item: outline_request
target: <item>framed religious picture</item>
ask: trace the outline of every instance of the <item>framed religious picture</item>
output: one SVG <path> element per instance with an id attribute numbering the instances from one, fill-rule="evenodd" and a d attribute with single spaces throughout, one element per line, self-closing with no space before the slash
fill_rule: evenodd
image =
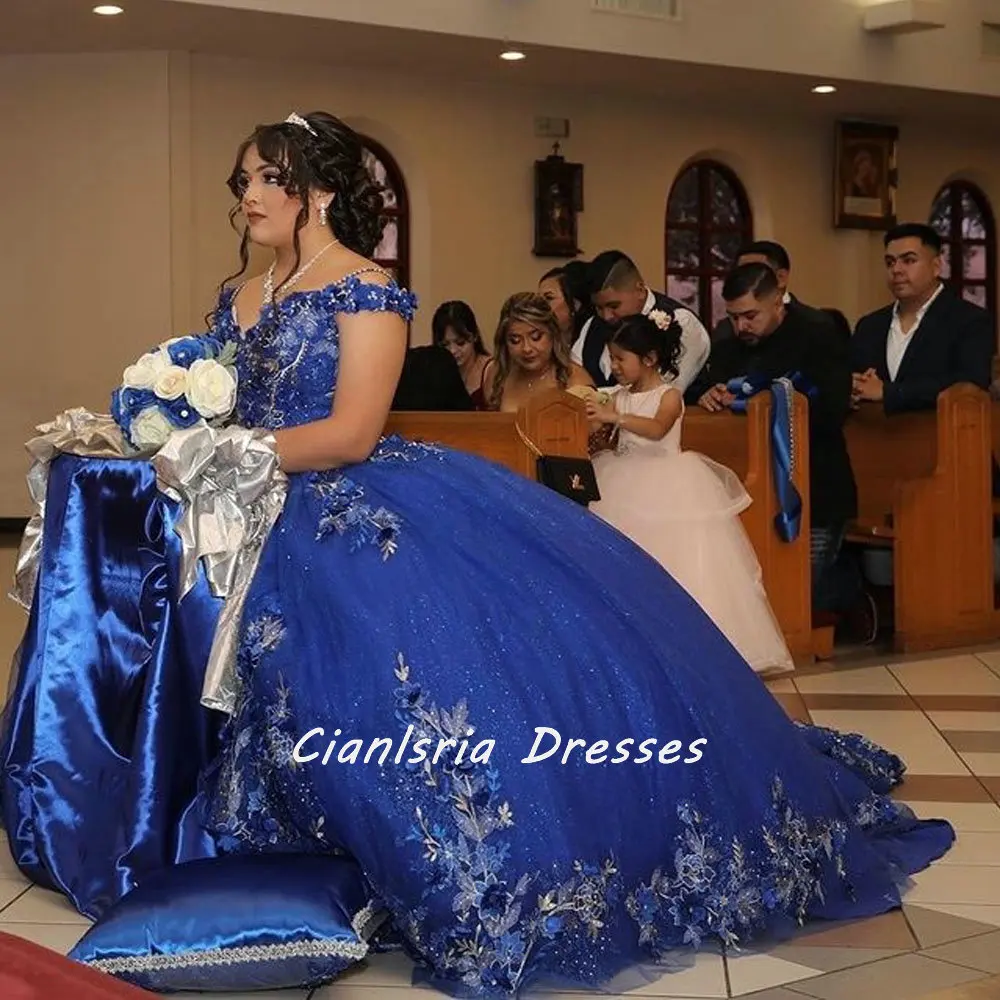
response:
<path id="1" fill-rule="evenodd" d="M 890 229 L 896 222 L 896 193 L 898 180 L 897 159 L 898 129 L 894 126 L 860 122 L 838 122 L 836 128 L 834 196 L 834 223 L 837 228 L 879 230 Z"/>
<path id="2" fill-rule="evenodd" d="M 582 188 L 583 164 L 569 163 L 560 155 L 558 142 L 548 158 L 535 162 L 535 228 L 533 253 L 537 256 L 571 258 L 581 253 L 577 241 L 577 213 L 582 210 Z"/>

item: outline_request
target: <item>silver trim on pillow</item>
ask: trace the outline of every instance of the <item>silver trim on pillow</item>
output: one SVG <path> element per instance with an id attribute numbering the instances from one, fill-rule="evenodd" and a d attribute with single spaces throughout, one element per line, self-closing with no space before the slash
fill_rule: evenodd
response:
<path id="1" fill-rule="evenodd" d="M 85 964 L 113 975 L 120 973 L 161 971 L 176 968 L 190 968 L 200 966 L 218 966 L 296 958 L 315 958 L 338 957 L 360 960 L 369 952 L 368 945 L 362 942 L 319 940 L 293 942 L 193 951 L 175 954 L 156 954 L 89 960 Z"/>

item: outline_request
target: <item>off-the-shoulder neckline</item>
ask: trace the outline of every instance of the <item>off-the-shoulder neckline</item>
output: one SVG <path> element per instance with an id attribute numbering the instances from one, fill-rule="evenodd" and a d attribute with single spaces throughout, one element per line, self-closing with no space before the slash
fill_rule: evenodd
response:
<path id="1" fill-rule="evenodd" d="M 344 287 L 369 287 L 382 289 L 387 292 L 396 291 L 405 295 L 412 295 L 410 291 L 399 285 L 395 278 L 379 268 L 366 267 L 349 273 L 333 282 L 319 288 L 294 290 L 282 297 L 277 304 L 279 308 L 294 300 L 311 296 L 329 295 Z M 256 321 L 244 330 L 240 325 L 236 313 L 235 298 L 247 282 L 226 289 L 224 295 L 228 296 L 228 315 L 235 331 L 240 338 L 244 339 L 259 326 L 264 317 L 265 311 L 276 307 L 274 303 L 268 303 L 259 310 Z M 366 273 L 379 273 L 389 278 L 386 284 L 363 280 L 360 276 Z"/>

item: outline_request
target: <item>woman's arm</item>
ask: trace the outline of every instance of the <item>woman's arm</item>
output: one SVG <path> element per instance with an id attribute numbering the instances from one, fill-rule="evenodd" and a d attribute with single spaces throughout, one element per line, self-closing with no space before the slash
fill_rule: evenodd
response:
<path id="1" fill-rule="evenodd" d="M 281 469 L 286 472 L 321 471 L 366 460 L 374 449 L 384 430 L 406 352 L 406 324 L 402 317 L 393 312 L 338 313 L 337 321 L 340 337 L 340 365 L 332 412 L 329 417 L 293 428 L 278 430 L 274 432 Z"/>
<path id="2" fill-rule="evenodd" d="M 574 363 L 570 367 L 569 375 L 567 387 L 584 386 L 596 388 L 594 381 L 586 369 Z"/>
<path id="3" fill-rule="evenodd" d="M 502 394 L 496 405 L 492 405 L 491 398 L 494 378 L 496 373 L 496 361 L 492 357 L 487 360 L 483 370 L 481 383 L 483 390 L 483 396 L 485 404 L 487 410 L 498 410 L 502 401 Z"/>
<path id="4" fill-rule="evenodd" d="M 604 423 L 611 423 L 638 436 L 652 440 L 660 440 L 668 433 L 682 412 L 682 397 L 679 391 L 671 390 L 664 392 L 656 413 L 652 418 L 629 414 L 619 414 L 612 405 L 604 406 L 588 403 L 588 417 Z"/>

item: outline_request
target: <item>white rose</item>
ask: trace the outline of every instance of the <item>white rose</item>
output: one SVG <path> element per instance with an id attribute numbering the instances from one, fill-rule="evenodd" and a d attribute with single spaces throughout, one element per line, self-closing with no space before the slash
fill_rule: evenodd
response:
<path id="1" fill-rule="evenodd" d="M 159 376 L 171 363 L 168 355 L 161 351 L 146 353 L 134 364 L 125 369 L 123 376 L 123 385 L 128 388 L 139 389 L 148 389 L 152 387 Z"/>
<path id="2" fill-rule="evenodd" d="M 140 448 L 159 447 L 166 441 L 174 429 L 158 407 L 150 406 L 140 412 L 131 423 L 130 436 L 134 444 Z"/>
<path id="3" fill-rule="evenodd" d="M 237 382 L 231 370 L 213 360 L 199 359 L 192 363 L 187 372 L 188 381 L 187 394 L 188 400 L 201 416 L 207 419 L 229 416 L 235 405 Z"/>
<path id="4" fill-rule="evenodd" d="M 171 365 L 159 374 L 153 386 L 153 391 L 159 398 L 169 400 L 178 398 L 186 392 L 188 379 L 187 371 L 182 367 L 175 365 Z"/>

